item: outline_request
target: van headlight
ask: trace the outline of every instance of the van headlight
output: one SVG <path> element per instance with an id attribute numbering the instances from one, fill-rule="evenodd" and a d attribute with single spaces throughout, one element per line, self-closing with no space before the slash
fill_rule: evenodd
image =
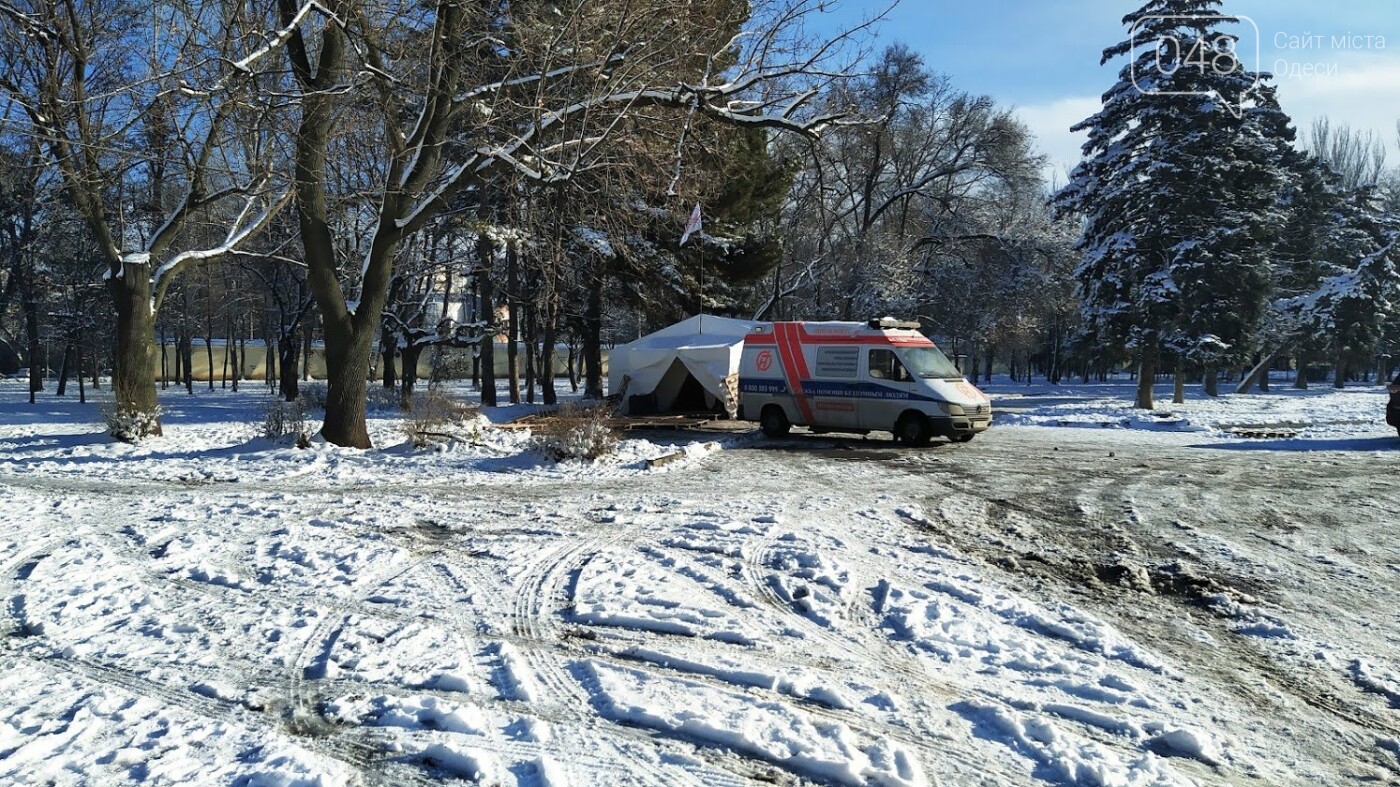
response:
<path id="1" fill-rule="evenodd" d="M 943 406 L 950 416 L 964 416 L 965 414 L 964 410 L 961 406 L 945 403 Z"/>

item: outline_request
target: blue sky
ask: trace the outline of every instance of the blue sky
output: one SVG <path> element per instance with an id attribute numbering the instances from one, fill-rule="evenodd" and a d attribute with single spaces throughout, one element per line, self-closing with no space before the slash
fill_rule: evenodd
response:
<path id="1" fill-rule="evenodd" d="M 1017 109 L 1039 137 L 1041 150 L 1052 158 L 1051 173 L 1060 175 L 1077 160 L 1078 141 L 1067 126 L 1096 110 L 1099 95 L 1113 83 L 1123 60 L 1099 66 L 1101 50 L 1127 36 L 1121 17 L 1140 6 L 1144 0 L 902 0 L 879 29 L 879 43 L 901 41 L 920 53 L 934 70 L 947 74 L 960 89 L 988 95 Z M 1284 107 L 1302 129 L 1318 114 L 1376 132 L 1392 145 L 1391 162 L 1400 165 L 1400 148 L 1395 148 L 1395 122 L 1400 119 L 1400 3 L 1395 0 L 1225 0 L 1223 12 L 1251 17 L 1259 28 L 1260 69 L 1273 72 L 1281 59 L 1291 64 L 1311 64 L 1322 73 L 1276 80 Z M 891 5 L 884 0 L 838 0 L 836 10 L 820 23 L 830 31 L 861 21 Z M 1384 36 L 1384 47 L 1332 48 L 1332 37 Z M 1305 35 L 1322 36 L 1323 47 L 1303 49 L 1289 45 Z"/>

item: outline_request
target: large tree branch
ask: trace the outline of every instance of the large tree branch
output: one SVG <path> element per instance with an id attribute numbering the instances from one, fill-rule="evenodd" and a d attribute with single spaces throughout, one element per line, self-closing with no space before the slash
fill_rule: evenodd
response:
<path id="1" fill-rule="evenodd" d="M 158 311 L 167 291 L 170 281 L 190 265 L 216 260 L 230 254 L 251 237 L 263 230 L 282 209 L 290 202 L 293 192 L 289 189 L 279 194 L 268 203 L 259 214 L 254 212 L 262 201 L 257 193 L 249 193 L 236 220 L 231 223 L 230 228 L 224 239 L 217 246 L 180 252 L 161 264 L 152 275 L 152 299 L 153 309 Z"/>

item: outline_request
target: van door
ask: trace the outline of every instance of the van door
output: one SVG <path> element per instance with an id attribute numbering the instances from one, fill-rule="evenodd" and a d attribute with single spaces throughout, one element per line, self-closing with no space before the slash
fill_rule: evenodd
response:
<path id="1" fill-rule="evenodd" d="M 859 410 L 859 425 L 861 429 L 890 431 L 898 418 L 910 405 L 910 401 L 918 386 L 916 381 L 892 349 L 882 348 L 873 348 L 866 351 L 863 387 L 866 396 Z"/>
<path id="2" fill-rule="evenodd" d="M 825 345 L 816 347 L 811 372 L 812 377 L 806 387 L 812 402 L 813 415 L 817 426 L 838 429 L 859 429 L 858 412 L 860 401 L 857 397 L 860 368 L 860 348 L 852 345 Z"/>

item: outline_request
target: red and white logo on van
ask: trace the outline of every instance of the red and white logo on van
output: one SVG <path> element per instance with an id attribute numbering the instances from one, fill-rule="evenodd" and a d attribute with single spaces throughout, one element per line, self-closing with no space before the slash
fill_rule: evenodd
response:
<path id="1" fill-rule="evenodd" d="M 960 381 L 954 386 L 958 391 L 964 395 L 975 401 L 988 402 L 990 401 L 986 395 L 974 386 L 965 381 Z"/>
<path id="2" fill-rule="evenodd" d="M 766 372 L 773 366 L 773 356 L 771 351 L 765 350 L 757 355 L 756 365 L 758 372 Z"/>

